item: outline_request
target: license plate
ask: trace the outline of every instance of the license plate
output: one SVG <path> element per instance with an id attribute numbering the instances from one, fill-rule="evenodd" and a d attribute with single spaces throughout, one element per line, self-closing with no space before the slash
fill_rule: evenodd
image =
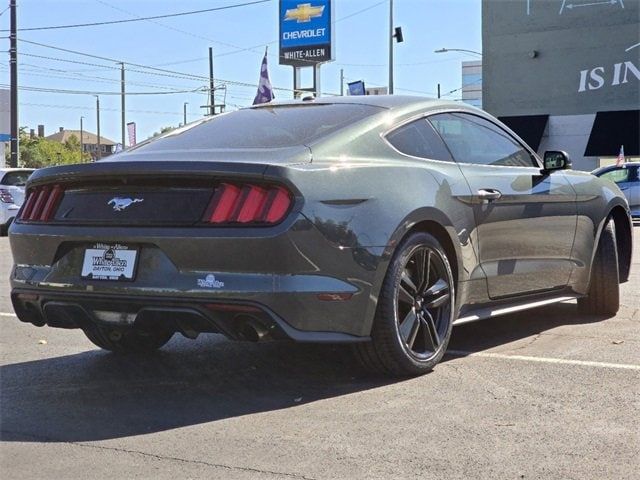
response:
<path id="1" fill-rule="evenodd" d="M 97 280 L 105 280 L 128 281 L 133 280 L 134 276 L 138 252 L 137 248 L 116 244 L 97 244 L 85 250 L 81 276 L 83 278 Z"/>

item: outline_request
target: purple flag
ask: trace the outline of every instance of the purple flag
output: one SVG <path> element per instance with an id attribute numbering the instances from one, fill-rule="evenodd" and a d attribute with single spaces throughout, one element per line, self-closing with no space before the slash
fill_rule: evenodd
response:
<path id="1" fill-rule="evenodd" d="M 275 97 L 268 73 L 267 58 L 267 50 L 265 53 L 261 66 L 260 77 L 257 94 L 254 99 L 253 104 L 254 105 L 265 103 L 272 101 Z"/>

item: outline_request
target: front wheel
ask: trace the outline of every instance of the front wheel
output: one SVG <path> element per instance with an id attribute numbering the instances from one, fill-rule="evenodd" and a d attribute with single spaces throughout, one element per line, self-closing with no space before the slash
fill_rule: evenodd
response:
<path id="1" fill-rule="evenodd" d="M 366 368 L 398 376 L 417 375 L 430 371 L 443 357 L 450 339 L 455 312 L 455 283 L 448 259 L 437 239 L 428 233 L 416 232 L 406 237 L 396 250 L 383 283 L 371 335 L 371 342 L 355 346 L 357 356 Z"/>
<path id="2" fill-rule="evenodd" d="M 163 330 L 150 332 L 133 329 L 126 330 L 110 329 L 100 326 L 93 325 L 84 329 L 84 332 L 88 339 L 97 346 L 103 349 L 122 354 L 131 354 L 150 353 L 164 346 L 172 337 L 174 332 L 167 331 Z"/>

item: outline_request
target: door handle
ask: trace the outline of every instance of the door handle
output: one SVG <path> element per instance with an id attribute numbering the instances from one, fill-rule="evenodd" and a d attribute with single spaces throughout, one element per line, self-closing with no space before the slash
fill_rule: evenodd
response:
<path id="1" fill-rule="evenodd" d="M 500 191 L 495 189 L 480 189 L 477 193 L 478 197 L 482 200 L 487 202 L 499 199 L 502 195 Z"/>

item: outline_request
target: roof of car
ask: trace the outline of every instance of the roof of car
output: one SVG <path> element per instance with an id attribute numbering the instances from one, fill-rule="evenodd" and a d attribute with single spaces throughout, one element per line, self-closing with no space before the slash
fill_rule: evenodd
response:
<path id="1" fill-rule="evenodd" d="M 251 108 L 257 108 L 273 106 L 315 104 L 350 104 L 367 105 L 390 109 L 412 106 L 423 108 L 427 107 L 440 108 L 458 108 L 462 105 L 467 106 L 458 102 L 425 97 L 402 95 L 366 95 L 364 96 L 327 96 L 306 100 L 291 100 L 275 101 L 255 106 Z"/>

